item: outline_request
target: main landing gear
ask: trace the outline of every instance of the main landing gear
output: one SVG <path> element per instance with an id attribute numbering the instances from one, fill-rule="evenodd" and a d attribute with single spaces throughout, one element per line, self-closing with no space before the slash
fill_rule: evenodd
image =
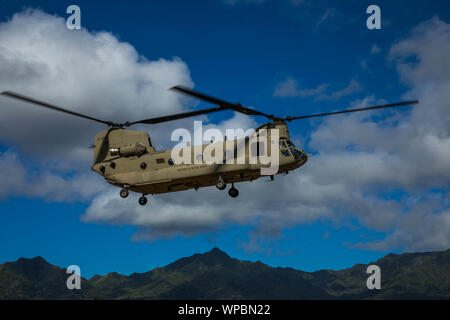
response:
<path id="1" fill-rule="evenodd" d="M 220 190 L 224 190 L 226 187 L 226 183 L 220 176 L 219 178 L 216 182 L 216 187 Z"/>
<path id="2" fill-rule="evenodd" d="M 120 195 L 122 198 L 127 198 L 129 194 L 129 191 L 127 189 L 123 188 L 122 190 L 121 188 Z"/>
<path id="3" fill-rule="evenodd" d="M 147 204 L 148 201 L 144 194 L 138 199 L 139 204 L 143 206 Z M 120 190 L 120 197 L 123 198 L 127 198 L 129 194 L 129 191 L 126 189 L 124 188 Z"/>
<path id="4" fill-rule="evenodd" d="M 234 187 L 234 185 L 233 183 L 231 188 L 230 188 L 228 192 L 229 196 L 233 197 L 231 198 L 235 198 L 239 195 L 239 191 Z"/>
<path id="5" fill-rule="evenodd" d="M 223 190 L 226 189 L 226 183 L 220 176 L 219 178 L 216 182 L 216 186 L 219 190 Z M 232 183 L 232 187 L 229 189 L 228 193 L 232 198 L 236 198 L 239 194 L 239 191 L 234 187 L 234 183 Z"/>
<path id="6" fill-rule="evenodd" d="M 139 201 L 138 199 L 139 204 L 143 206 L 147 204 L 147 199 L 143 194 L 139 199 Z"/>

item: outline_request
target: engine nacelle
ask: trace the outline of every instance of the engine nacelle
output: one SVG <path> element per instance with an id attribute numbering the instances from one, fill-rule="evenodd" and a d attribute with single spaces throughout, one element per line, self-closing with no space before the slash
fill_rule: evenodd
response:
<path id="1" fill-rule="evenodd" d="M 113 148 L 109 149 L 110 156 L 122 156 L 126 157 L 135 156 L 139 156 L 143 154 L 147 151 L 145 146 L 142 144 L 138 143 L 134 145 L 130 145 L 122 146 L 119 148 Z"/>

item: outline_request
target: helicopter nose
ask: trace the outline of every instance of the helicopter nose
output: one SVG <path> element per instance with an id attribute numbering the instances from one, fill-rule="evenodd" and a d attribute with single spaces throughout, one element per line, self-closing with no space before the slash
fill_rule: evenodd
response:
<path id="1" fill-rule="evenodd" d="M 295 158 L 296 162 L 300 162 L 305 163 L 307 160 L 307 155 L 304 151 L 297 148 L 295 148 L 295 152 L 292 153 L 295 153 Z"/>
<path id="2" fill-rule="evenodd" d="M 305 164 L 307 162 L 308 158 L 307 153 L 303 151 L 301 151 L 302 157 L 303 155 L 303 160 L 302 160 Z"/>

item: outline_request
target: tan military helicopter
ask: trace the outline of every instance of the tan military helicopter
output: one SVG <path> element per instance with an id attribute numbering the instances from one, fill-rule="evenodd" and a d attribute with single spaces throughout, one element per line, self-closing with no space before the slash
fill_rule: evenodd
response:
<path id="1" fill-rule="evenodd" d="M 143 195 L 139 198 L 139 204 L 143 205 L 147 203 L 146 195 L 172 192 L 215 185 L 220 190 L 224 190 L 228 182 L 232 185 L 229 191 L 229 195 L 234 198 L 238 196 L 238 190 L 234 187 L 234 183 L 246 181 L 252 181 L 261 177 L 261 169 L 266 166 L 260 162 L 250 163 L 249 158 L 265 153 L 271 154 L 270 143 L 263 144 L 248 137 L 235 141 L 233 151 L 229 149 L 229 141 L 213 142 L 222 145 L 226 158 L 236 157 L 239 152 L 244 159 L 243 163 L 228 161 L 224 163 L 205 163 L 201 155 L 194 153 L 200 149 L 193 147 L 189 147 L 187 152 L 191 152 L 191 158 L 199 160 L 192 163 L 186 163 L 176 164 L 172 158 L 172 150 L 157 151 L 152 144 L 148 133 L 125 129 L 133 125 L 140 124 L 154 124 L 226 110 L 233 110 L 247 115 L 264 116 L 272 121 L 267 123 L 254 130 L 252 134 L 253 138 L 265 133 L 267 141 L 271 141 L 270 129 L 278 129 L 279 137 L 278 153 L 279 165 L 276 174 L 287 173 L 305 164 L 307 160 L 307 154 L 291 142 L 286 122 L 294 120 L 394 107 L 418 103 L 417 100 L 332 112 L 292 117 L 278 117 L 245 107 L 238 103 L 232 103 L 203 94 L 181 86 L 176 86 L 171 89 L 217 105 L 217 107 L 125 123 L 116 123 L 99 119 L 65 109 L 28 97 L 9 91 L 2 92 L 3 95 L 76 116 L 102 123 L 110 127 L 97 135 L 94 142 L 94 161 L 91 169 L 105 178 L 107 182 L 121 188 L 120 196 L 125 199 L 129 194 L 129 190 Z M 205 144 L 200 147 L 201 152 L 212 144 Z M 244 151 L 236 150 L 239 144 Z M 267 150 L 263 150 L 265 145 Z M 273 180 L 273 175 L 269 176 Z"/>

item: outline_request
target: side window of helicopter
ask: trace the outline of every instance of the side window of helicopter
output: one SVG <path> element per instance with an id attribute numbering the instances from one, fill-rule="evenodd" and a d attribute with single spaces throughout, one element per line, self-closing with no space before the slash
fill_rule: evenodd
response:
<path id="1" fill-rule="evenodd" d="M 280 140 L 279 143 L 279 148 L 282 149 L 286 148 L 285 142 L 282 140 Z"/>

